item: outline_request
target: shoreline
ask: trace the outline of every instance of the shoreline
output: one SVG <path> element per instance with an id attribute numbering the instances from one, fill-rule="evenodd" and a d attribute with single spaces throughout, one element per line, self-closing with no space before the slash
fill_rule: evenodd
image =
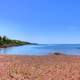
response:
<path id="1" fill-rule="evenodd" d="M 6 48 L 13 47 L 20 46 L 29 45 L 33 45 L 31 44 L 23 44 L 19 45 L 4 45 L 0 46 L 0 48 Z"/>
<path id="2" fill-rule="evenodd" d="M 20 44 L 8 45 L 0 45 L 0 48 L 6 48 L 19 46 L 30 45 L 39 45 L 35 43 L 27 43 L 25 44 Z"/>

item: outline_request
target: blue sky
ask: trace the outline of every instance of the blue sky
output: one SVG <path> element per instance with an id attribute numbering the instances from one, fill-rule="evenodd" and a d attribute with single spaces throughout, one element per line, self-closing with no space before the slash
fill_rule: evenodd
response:
<path id="1" fill-rule="evenodd" d="M 38 43 L 45 43 L 49 44 L 53 43 L 57 44 L 68 43 L 80 43 L 80 0 L 0 0 L 0 33 L 1 35 L 5 35 L 9 37 L 10 38 L 23 40 Z"/>

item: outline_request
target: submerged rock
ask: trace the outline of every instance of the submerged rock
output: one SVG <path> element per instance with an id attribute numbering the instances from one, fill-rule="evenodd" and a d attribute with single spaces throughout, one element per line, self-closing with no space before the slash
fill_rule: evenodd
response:
<path id="1" fill-rule="evenodd" d="M 56 52 L 52 53 L 48 53 L 51 55 L 66 55 L 64 53 Z"/>

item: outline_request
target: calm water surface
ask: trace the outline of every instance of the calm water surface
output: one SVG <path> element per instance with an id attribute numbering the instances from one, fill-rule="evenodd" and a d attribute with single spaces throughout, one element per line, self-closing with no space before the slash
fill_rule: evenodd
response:
<path id="1" fill-rule="evenodd" d="M 22 46 L 12 47 L 0 49 L 0 54 L 8 54 L 15 55 L 13 54 L 20 55 L 46 55 L 50 53 L 59 52 L 60 52 L 70 55 L 80 55 L 80 44 L 41 44 L 39 45 L 28 45 Z"/>

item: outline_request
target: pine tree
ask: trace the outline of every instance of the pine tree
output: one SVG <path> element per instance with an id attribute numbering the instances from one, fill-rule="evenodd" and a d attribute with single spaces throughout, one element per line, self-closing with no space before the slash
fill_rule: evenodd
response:
<path id="1" fill-rule="evenodd" d="M 4 44 L 2 42 L 2 37 L 0 35 L 0 45 Z"/>
<path id="2" fill-rule="evenodd" d="M 3 42 L 7 41 L 7 37 L 5 36 L 3 36 Z"/>
<path id="3" fill-rule="evenodd" d="M 0 35 L 0 41 L 2 41 L 2 37 Z"/>

